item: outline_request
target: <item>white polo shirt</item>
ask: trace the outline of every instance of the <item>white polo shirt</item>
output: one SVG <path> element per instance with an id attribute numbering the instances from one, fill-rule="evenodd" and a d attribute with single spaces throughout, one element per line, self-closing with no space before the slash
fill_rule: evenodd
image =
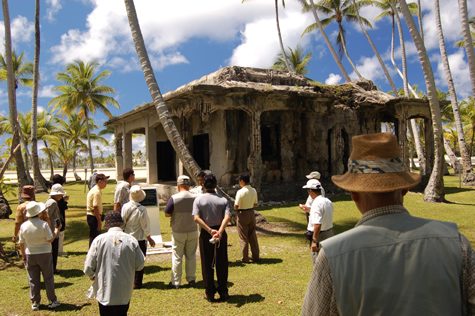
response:
<path id="1" fill-rule="evenodd" d="M 254 205 L 258 203 L 258 199 L 256 190 L 249 185 L 244 185 L 241 189 L 237 191 L 235 201 L 235 205 L 239 206 L 239 209 L 250 209 L 254 207 Z"/>
<path id="2" fill-rule="evenodd" d="M 314 225 L 321 224 L 321 231 L 325 231 L 331 229 L 333 226 L 333 218 L 334 208 L 332 203 L 329 199 L 319 195 L 313 202 L 311 207 L 309 221 L 308 230 L 314 231 Z"/>

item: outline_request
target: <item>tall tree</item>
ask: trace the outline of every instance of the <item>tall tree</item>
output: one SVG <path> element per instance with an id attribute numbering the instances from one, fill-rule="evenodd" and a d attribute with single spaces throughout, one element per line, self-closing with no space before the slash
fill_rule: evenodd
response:
<path id="1" fill-rule="evenodd" d="M 299 44 L 294 51 L 289 46 L 289 51 L 286 55 L 286 59 L 291 61 L 290 66 L 293 72 L 304 75 L 308 73 L 307 67 L 309 62 L 311 58 L 312 53 L 308 52 L 305 56 L 302 48 Z M 272 67 L 274 69 L 282 70 L 286 69 L 284 58 L 283 59 L 282 54 L 278 54 L 277 58 Z"/>
<path id="2" fill-rule="evenodd" d="M 440 52 L 441 50 L 441 56 L 443 63 L 444 71 L 450 94 L 452 108 L 455 121 L 455 125 L 459 139 L 458 140 L 462 161 L 463 171 L 463 180 L 464 184 L 475 184 L 475 174 L 472 167 L 471 158 L 467 150 L 459 108 L 456 94 L 447 54 L 445 43 L 440 16 L 439 0 L 434 0 L 436 24 L 438 33 Z"/>
<path id="3" fill-rule="evenodd" d="M 351 80 L 334 48 L 325 31 L 316 11 L 315 5 L 313 1 L 314 0 L 310 0 L 310 4 L 307 3 L 306 0 L 297 0 L 302 4 L 303 8 L 303 11 L 306 12 L 307 10 L 307 5 L 312 13 L 316 21 L 316 24 L 324 39 L 333 57 L 343 76 L 347 82 L 351 82 Z"/>
<path id="4" fill-rule="evenodd" d="M 56 116 L 52 113 L 48 113 L 45 111 L 41 111 L 43 112 L 38 113 L 37 125 L 38 131 L 37 136 L 38 140 L 43 142 L 46 149 L 42 151 L 45 152 L 48 157 L 49 162 L 50 166 L 50 181 L 54 180 L 53 179 L 54 171 L 53 157 L 52 153 L 48 151 L 49 146 L 49 142 L 55 139 L 55 136 L 58 131 L 58 120 Z"/>
<path id="5" fill-rule="evenodd" d="M 50 100 L 49 105 L 53 107 L 53 110 L 58 109 L 59 113 L 68 115 L 76 111 L 85 120 L 87 125 L 88 145 L 91 173 L 94 167 L 91 144 L 89 120 L 89 116 L 94 114 L 98 110 L 102 112 L 110 118 L 113 117 L 107 108 L 108 104 L 119 108 L 118 102 L 112 97 L 106 94 L 115 94 L 115 90 L 109 86 L 99 84 L 104 80 L 112 73 L 108 70 L 104 70 L 94 78 L 95 69 L 100 63 L 93 61 L 85 63 L 80 60 L 75 60 L 74 62 L 67 65 L 66 72 L 58 73 L 56 79 L 64 84 L 57 87 L 53 90 L 60 92 L 60 95 Z"/>
<path id="6" fill-rule="evenodd" d="M 37 119 L 38 97 L 39 75 L 40 42 L 40 0 L 35 0 L 35 49 L 33 75 L 32 109 L 31 122 L 32 163 L 33 167 L 33 173 L 35 181 L 35 192 L 39 193 L 43 192 L 47 192 L 46 180 L 41 173 L 40 169 L 37 142 L 38 142 L 37 133 Z"/>
<path id="7" fill-rule="evenodd" d="M 470 27 L 468 15 L 467 2 L 466 0 L 458 0 L 459 5 L 460 19 L 462 27 L 462 32 L 465 44 L 465 49 L 467 56 L 468 63 L 471 83 L 472 89 L 472 95 L 475 96 L 475 53 L 470 31 Z"/>
<path id="8" fill-rule="evenodd" d="M 201 169 L 200 168 L 192 156 L 178 131 L 172 119 L 157 83 L 155 77 L 148 55 L 140 28 L 133 0 L 124 0 L 130 28 L 135 46 L 144 74 L 145 79 L 155 105 L 159 117 L 166 134 L 179 158 L 190 175 L 196 180 L 196 178 Z"/>
<path id="9" fill-rule="evenodd" d="M 23 186 L 28 184 L 24 164 L 20 150 L 13 151 L 20 142 L 19 129 L 17 119 L 16 92 L 12 52 L 10 19 L 9 14 L 8 0 L 2 0 L 2 5 L 4 18 L 5 40 L 5 58 L 1 58 L 3 59 L 2 67 L 5 69 L 7 82 L 9 103 L 10 123 L 12 127 L 13 136 L 12 143 L 12 149 L 16 162 L 18 184 L 19 200 L 21 200 L 20 193 Z"/>
<path id="10" fill-rule="evenodd" d="M 428 202 L 445 202 L 443 173 L 445 161 L 444 158 L 443 132 L 441 120 L 441 113 L 432 69 L 426 49 L 413 18 L 411 13 L 405 0 L 399 0 L 400 7 L 409 30 L 417 49 L 425 79 L 431 112 L 434 138 L 434 163 L 431 175 L 427 186 L 424 193 L 424 200 Z"/>
<path id="11" fill-rule="evenodd" d="M 474 45 L 475 47 L 475 40 L 474 42 L 475 34 L 475 16 L 472 16 L 469 20 L 469 24 L 470 32 L 472 40 L 472 45 Z M 465 47 L 465 42 L 466 41 L 462 40 L 455 43 L 454 47 Z"/>
<path id="12" fill-rule="evenodd" d="M 358 21 L 354 7 L 351 0 L 320 0 L 315 7 L 317 11 L 329 16 L 329 17 L 320 21 L 323 27 L 327 26 L 334 20 L 338 25 L 339 32 L 336 41 L 340 54 L 340 59 L 344 52 L 348 61 L 359 78 L 363 78 L 349 56 L 346 43 L 346 31 L 343 25 L 343 21 L 354 23 Z M 371 0 L 360 0 L 356 2 L 357 10 L 364 6 L 371 5 L 373 1 Z M 317 26 L 315 23 L 309 26 L 305 29 L 304 34 L 315 30 Z M 371 24 L 367 19 L 360 17 L 361 22 L 366 26 L 372 28 Z"/>

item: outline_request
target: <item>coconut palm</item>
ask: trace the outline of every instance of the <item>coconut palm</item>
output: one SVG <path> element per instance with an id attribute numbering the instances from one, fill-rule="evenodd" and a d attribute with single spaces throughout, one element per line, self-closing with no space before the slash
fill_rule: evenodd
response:
<path id="1" fill-rule="evenodd" d="M 355 8 L 352 4 L 352 0 L 320 0 L 316 6 L 316 10 L 328 16 L 329 17 L 320 21 L 323 27 L 327 26 L 334 20 L 338 25 L 339 32 L 336 41 L 338 48 L 339 46 L 340 60 L 344 53 L 348 61 L 359 78 L 363 78 L 351 60 L 348 53 L 345 36 L 346 32 L 345 28 L 343 25 L 343 21 L 350 22 L 357 22 L 358 18 L 356 15 Z M 365 6 L 371 5 L 374 0 L 360 0 L 355 3 L 358 10 Z M 318 26 L 314 23 L 306 28 L 303 34 L 313 32 Z M 371 22 L 361 16 L 361 22 L 367 27 L 372 28 Z M 303 10 L 309 10 L 308 6 Z"/>
<path id="2" fill-rule="evenodd" d="M 314 16 L 316 23 L 316 24 L 324 39 L 329 49 L 343 76 L 347 82 L 351 82 L 351 80 L 343 65 L 341 61 L 341 59 L 337 54 L 327 35 L 319 18 L 317 13 L 315 4 L 314 4 L 313 0 L 310 0 L 310 4 L 307 3 L 306 0 L 298 0 L 303 6 L 303 11 L 305 11 L 310 10 Z"/>
<path id="3" fill-rule="evenodd" d="M 51 143 L 51 148 L 44 148 L 44 151 L 58 158 L 58 159 L 63 166 L 63 176 L 65 179 L 68 170 L 68 166 L 72 161 L 76 155 L 77 149 L 74 144 L 74 142 L 62 137 L 56 137 Z"/>
<path id="4" fill-rule="evenodd" d="M 42 151 L 48 156 L 50 167 L 50 181 L 52 181 L 54 173 L 53 155 L 48 150 L 50 141 L 54 140 L 56 136 L 55 136 L 58 131 L 58 127 L 59 121 L 55 115 L 51 113 L 47 113 L 46 111 L 43 111 L 38 114 L 37 121 L 38 122 L 37 129 L 37 135 L 38 141 L 42 141 L 46 149 Z"/>
<path id="5" fill-rule="evenodd" d="M 179 158 L 190 175 L 197 181 L 196 177 L 201 170 L 200 168 L 192 156 L 178 131 L 172 119 L 162 95 L 160 91 L 146 50 L 145 45 L 139 24 L 133 0 L 124 0 L 132 36 L 139 59 L 140 60 L 146 82 L 152 97 L 159 117 L 166 134 Z"/>
<path id="6" fill-rule="evenodd" d="M 110 118 L 113 117 L 107 108 L 108 104 L 119 108 L 118 102 L 112 97 L 106 94 L 115 94 L 115 90 L 109 86 L 99 84 L 104 80 L 112 73 L 106 69 L 94 77 L 95 68 L 100 65 L 98 62 L 92 61 L 85 63 L 80 60 L 75 60 L 74 62 L 67 65 L 65 73 L 58 73 L 56 79 L 64 83 L 53 90 L 60 92 L 60 95 L 50 100 L 49 105 L 53 107 L 53 111 L 57 109 L 61 114 L 70 114 L 76 111 L 86 121 L 88 138 L 88 149 L 89 151 L 91 174 L 94 167 L 91 144 L 89 121 L 89 116 L 94 114 L 98 110 L 102 112 Z"/>
<path id="7" fill-rule="evenodd" d="M 464 135 L 461 117 L 454 85 L 447 54 L 440 16 L 439 0 L 435 0 L 434 3 L 435 9 L 436 25 L 438 33 L 440 50 L 446 79 L 448 85 L 453 113 L 453 117 L 455 121 L 455 125 L 459 138 L 458 143 L 460 148 L 460 152 L 462 160 L 463 172 L 463 180 L 464 184 L 471 184 L 475 183 L 475 174 L 472 167 L 471 158 L 468 152 Z"/>
<path id="8" fill-rule="evenodd" d="M 303 75 L 308 73 L 307 67 L 309 62 L 311 58 L 312 53 L 308 52 L 305 56 L 302 48 L 299 44 L 294 51 L 292 48 L 288 47 L 289 51 L 286 55 L 286 59 L 283 58 L 282 54 L 278 54 L 276 61 L 272 67 L 273 69 L 286 70 L 285 59 L 290 60 L 291 61 L 290 66 L 292 71 L 298 74 L 302 74 Z"/>
<path id="9" fill-rule="evenodd" d="M 24 51 L 18 57 L 15 50 L 11 51 L 14 80 L 14 84 L 15 90 L 18 89 L 19 85 L 30 87 L 33 87 L 33 80 L 31 77 L 33 74 L 33 63 L 24 61 L 23 59 Z M 0 81 L 7 81 L 7 63 L 6 52 L 4 56 L 0 54 Z"/>
<path id="10" fill-rule="evenodd" d="M 466 0 L 459 0 L 458 2 L 459 6 L 460 18 L 462 28 L 462 32 L 464 40 L 468 63 L 471 83 L 472 89 L 472 95 L 475 95 L 475 53 L 471 35 L 470 32 L 470 27 L 468 15 L 467 2 Z"/>
<path id="11" fill-rule="evenodd" d="M 417 49 L 425 79 L 432 118 L 432 125 L 434 137 L 434 164 L 429 181 L 424 193 L 424 200 L 428 202 L 440 202 L 445 201 L 444 192 L 444 185 L 443 174 L 445 161 L 444 158 L 444 150 L 443 133 L 439 101 L 437 98 L 436 87 L 432 69 L 427 52 L 411 13 L 405 0 L 399 0 L 400 8 Z"/>
<path id="12" fill-rule="evenodd" d="M 474 97 L 469 95 L 467 99 L 462 101 L 460 104 L 460 110 L 462 119 L 464 126 L 464 132 L 466 139 L 471 139 L 470 144 L 469 155 L 472 156 L 474 155 L 474 151 L 475 129 L 475 102 Z"/>

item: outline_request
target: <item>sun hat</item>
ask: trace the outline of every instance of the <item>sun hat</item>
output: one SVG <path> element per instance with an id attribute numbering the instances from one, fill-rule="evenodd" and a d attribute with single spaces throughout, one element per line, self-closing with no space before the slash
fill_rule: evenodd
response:
<path id="1" fill-rule="evenodd" d="M 61 184 L 57 183 L 58 184 L 54 184 L 51 188 L 50 196 L 59 195 L 66 195 L 66 190 L 65 192 Z"/>
<path id="2" fill-rule="evenodd" d="M 22 190 L 21 197 L 24 198 L 34 199 L 35 197 L 35 190 L 34 186 L 30 185 L 26 185 L 22 187 Z"/>
<path id="3" fill-rule="evenodd" d="M 177 184 L 184 185 L 190 185 L 190 181 L 191 182 L 189 177 L 185 175 L 184 175 L 177 177 Z"/>
<path id="4" fill-rule="evenodd" d="M 306 185 L 305 185 L 301 188 L 308 189 L 320 189 L 322 188 L 321 184 L 318 180 L 314 179 L 312 179 L 307 181 Z"/>
<path id="5" fill-rule="evenodd" d="M 401 157 L 396 136 L 391 133 L 379 133 L 354 136 L 352 139 L 353 150 L 348 161 L 348 170 L 345 174 L 332 176 L 333 183 L 345 190 L 352 192 L 367 192 L 378 193 L 389 192 L 409 188 L 415 186 L 420 183 L 421 179 L 419 174 L 404 171 L 404 163 Z"/>
<path id="6" fill-rule="evenodd" d="M 104 228 L 116 227 L 120 227 L 124 225 L 124 223 L 120 212 L 114 210 L 110 210 L 105 216 L 105 221 Z"/>
<path id="7" fill-rule="evenodd" d="M 28 203 L 26 207 L 27 215 L 30 219 L 31 218 L 37 215 L 43 211 L 45 210 L 45 204 L 41 202 L 32 201 Z"/>
<path id="8" fill-rule="evenodd" d="M 133 202 L 139 203 L 145 199 L 146 195 L 139 185 L 135 185 L 133 186 L 132 186 L 129 192 L 130 192 L 130 200 L 135 201 Z"/>
<path id="9" fill-rule="evenodd" d="M 318 171 L 313 171 L 309 174 L 305 176 L 309 179 L 318 179 L 316 180 L 320 179 L 321 175 Z"/>
<path id="10" fill-rule="evenodd" d="M 97 174 L 96 177 L 96 182 L 100 180 L 106 180 L 110 178 L 110 176 L 105 176 L 107 175 L 100 173 L 102 174 Z"/>

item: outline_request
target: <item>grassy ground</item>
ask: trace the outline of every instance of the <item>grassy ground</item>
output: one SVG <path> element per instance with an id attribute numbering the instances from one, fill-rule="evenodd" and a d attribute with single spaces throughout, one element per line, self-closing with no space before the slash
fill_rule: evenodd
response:
<path id="1" fill-rule="evenodd" d="M 144 280 L 145 288 L 134 291 L 128 315 L 299 315 L 311 271 L 311 264 L 308 246 L 302 234 L 306 231 L 305 215 L 298 207 L 293 205 L 281 207 L 265 207 L 258 210 L 272 223 L 260 229 L 258 235 L 262 259 L 259 263 L 243 264 L 233 263 L 240 258 L 239 242 L 235 227 L 228 228 L 229 243 L 228 250 L 230 264 L 229 269 L 229 285 L 230 301 L 223 303 L 209 303 L 202 298 L 204 293 L 199 260 L 197 272 L 198 282 L 196 288 L 183 287 L 178 290 L 168 289 L 167 285 L 170 280 L 171 266 L 171 255 L 153 255 L 147 257 Z M 67 225 L 64 248 L 69 255 L 58 259 L 58 267 L 62 272 L 60 276 L 55 276 L 56 294 L 63 305 L 52 312 L 46 310 L 46 292 L 42 291 L 43 299 L 40 314 L 45 315 L 56 313 L 71 315 L 78 312 L 82 315 L 98 315 L 97 302 L 84 296 L 91 283 L 82 273 L 84 262 L 88 247 L 88 233 L 89 229 L 85 220 L 85 194 L 80 184 L 66 184 L 65 189 L 71 197 L 67 214 Z M 424 204 L 422 194 L 409 193 L 405 200 L 405 204 L 412 214 L 417 216 L 455 222 L 473 245 L 475 241 L 475 189 L 471 187 L 458 188 L 458 177 L 446 177 L 446 198 L 452 203 L 438 204 Z M 0 261 L 0 315 L 24 315 L 30 313 L 29 288 L 25 270 L 19 257 Z M 361 216 L 347 195 L 329 197 L 335 205 L 334 228 L 335 233 L 340 233 L 354 226 Z M 11 241 L 14 219 L 0 220 L 0 239 L 7 253 L 15 249 Z M 111 183 L 103 192 L 104 212 L 112 209 L 113 191 L 114 187 Z M 161 214 L 161 229 L 164 242 L 172 239 L 168 219 Z M 16 209 L 15 198 L 9 196 L 12 209 Z M 37 201 L 46 201 L 47 195 L 38 195 Z"/>

